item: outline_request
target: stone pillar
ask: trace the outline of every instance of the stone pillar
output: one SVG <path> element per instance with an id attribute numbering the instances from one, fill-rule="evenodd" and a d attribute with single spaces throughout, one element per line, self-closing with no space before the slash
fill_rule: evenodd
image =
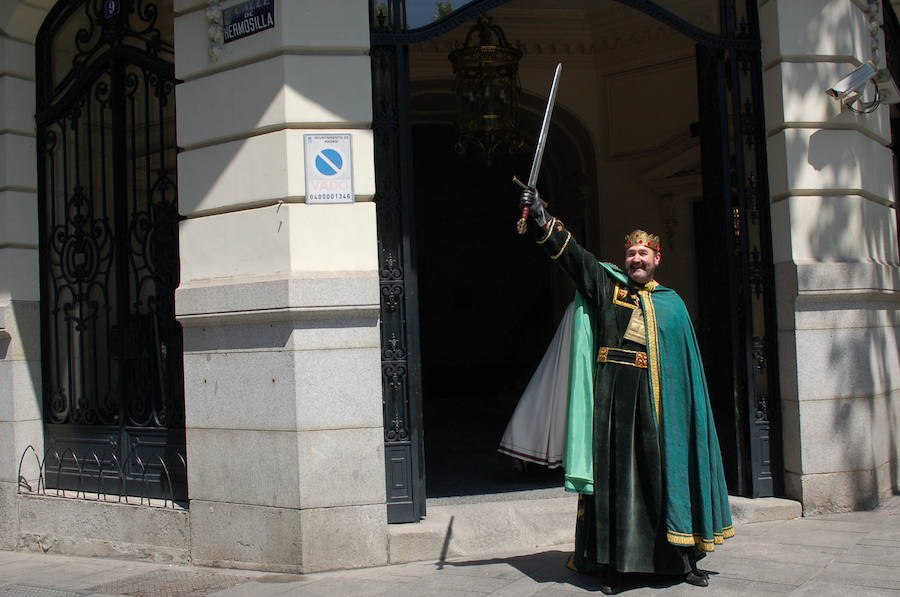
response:
<path id="1" fill-rule="evenodd" d="M 37 210 L 34 117 L 34 48 L 31 43 L 43 11 L 8 1 L 0 11 L 0 549 L 15 548 L 18 532 L 18 517 L 15 497 L 20 473 L 19 462 L 28 445 L 33 446 L 36 454 L 29 455 L 21 472 L 25 482 L 35 483 L 37 476 L 36 456 L 43 453 L 43 439 L 41 405 Z M 12 39 L 10 33 L 21 39 Z"/>
<path id="2" fill-rule="evenodd" d="M 210 50 L 208 2 L 176 0 L 176 56 L 178 116 L 180 212 L 187 217 L 180 229 L 181 284 L 176 297 L 178 317 L 184 328 L 186 430 L 193 562 L 299 572 L 384 564 L 388 560 L 380 373 L 379 300 L 372 136 L 367 0 L 316 2 L 275 1 L 275 27 Z M 343 132 L 352 134 L 355 203 L 339 205 L 306 205 L 302 138 L 305 132 Z"/>
<path id="3" fill-rule="evenodd" d="M 894 171 L 888 106 L 882 105 L 870 114 L 854 114 L 824 92 L 872 55 L 867 2 L 850 0 L 772 0 L 760 2 L 772 218 L 777 292 L 787 494 L 803 503 L 805 513 L 866 508 L 900 487 L 897 462 L 900 455 L 900 280 L 895 209 Z M 879 31 L 880 65 L 884 66 L 883 34 Z M 880 21 L 878 9 L 870 17 Z"/>

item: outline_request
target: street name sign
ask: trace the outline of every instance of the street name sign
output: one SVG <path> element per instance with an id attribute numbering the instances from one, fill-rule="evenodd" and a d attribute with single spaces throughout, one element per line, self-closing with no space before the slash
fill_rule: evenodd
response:
<path id="1" fill-rule="evenodd" d="M 223 31 L 224 43 L 228 43 L 274 27 L 275 21 L 275 9 L 274 0 L 251 0 L 230 7 L 223 10 Z"/>

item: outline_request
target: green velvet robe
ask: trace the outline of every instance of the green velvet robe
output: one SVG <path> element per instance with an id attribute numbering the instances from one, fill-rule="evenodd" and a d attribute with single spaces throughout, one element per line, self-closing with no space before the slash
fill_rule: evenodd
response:
<path id="1" fill-rule="evenodd" d="M 601 565 L 622 572 L 681 574 L 690 571 L 689 551 L 710 551 L 733 533 L 720 451 L 696 339 L 685 305 L 674 291 L 654 282 L 638 287 L 616 266 L 602 263 L 581 247 L 559 221 L 554 221 L 549 232 L 538 241 L 571 277 L 578 291 L 570 371 L 570 392 L 565 462 L 567 490 L 580 492 L 576 534 L 576 550 L 570 565 L 579 570 L 595 573 Z M 600 347 L 647 353 L 647 368 L 596 360 Z M 630 319 L 636 306 L 642 307 L 646 326 L 645 345 L 623 337 Z"/>

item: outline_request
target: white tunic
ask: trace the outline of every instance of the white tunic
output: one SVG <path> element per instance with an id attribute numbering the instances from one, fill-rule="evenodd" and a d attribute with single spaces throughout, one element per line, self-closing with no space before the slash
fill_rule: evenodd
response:
<path id="1" fill-rule="evenodd" d="M 548 348 L 519 401 L 503 436 L 498 450 L 513 457 L 555 468 L 563 464 L 567 423 L 569 371 L 574 303 L 570 303 Z"/>

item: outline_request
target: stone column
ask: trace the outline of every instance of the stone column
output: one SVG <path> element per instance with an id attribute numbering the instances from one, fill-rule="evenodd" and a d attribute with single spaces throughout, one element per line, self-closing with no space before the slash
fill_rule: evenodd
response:
<path id="1" fill-rule="evenodd" d="M 18 518 L 15 498 L 20 471 L 19 463 L 28 445 L 33 446 L 35 453 L 29 455 L 21 472 L 25 482 L 35 483 L 37 476 L 36 455 L 43 455 L 43 437 L 41 408 L 37 208 L 34 118 L 34 47 L 30 44 L 43 12 L 39 10 L 10 1 L 0 11 L 0 549 L 15 548 L 18 532 Z"/>
<path id="2" fill-rule="evenodd" d="M 870 15 L 867 2 L 860 0 L 772 0 L 760 2 L 772 218 L 777 291 L 787 496 L 800 500 L 806 513 L 865 508 L 899 487 L 898 460 L 900 453 L 900 304 L 893 160 L 888 106 L 882 105 L 870 114 L 855 114 L 824 92 L 873 55 L 869 19 L 881 20 L 879 1 Z M 884 67 L 883 34 L 878 29 L 879 66 Z M 871 85 L 864 98 L 871 98 Z"/>
<path id="3" fill-rule="evenodd" d="M 193 560 L 197 563 L 300 572 L 384 564 L 388 557 L 380 377 L 379 300 L 372 136 L 367 0 L 316 2 L 275 1 L 275 27 L 217 47 L 209 29 L 216 12 L 203 0 L 176 0 L 176 72 L 183 82 L 177 89 L 180 212 L 187 217 L 180 229 L 181 284 L 176 296 L 178 317 L 184 328 L 186 429 Z M 306 205 L 302 139 L 306 132 L 340 132 L 352 134 L 355 203 L 339 205 Z"/>

